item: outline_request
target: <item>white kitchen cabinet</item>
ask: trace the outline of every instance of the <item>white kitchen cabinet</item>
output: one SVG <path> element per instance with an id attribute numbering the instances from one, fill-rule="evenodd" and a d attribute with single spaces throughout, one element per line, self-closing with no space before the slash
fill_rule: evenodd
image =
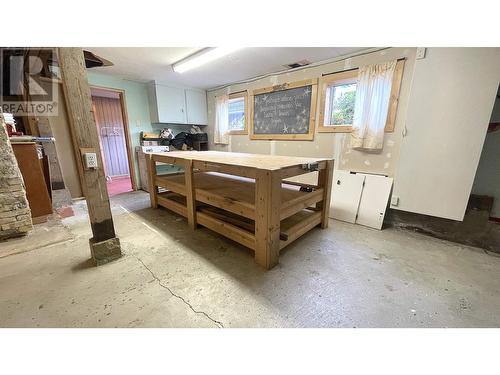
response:
<path id="1" fill-rule="evenodd" d="M 187 119 L 187 124 L 203 125 L 208 125 L 207 107 L 206 92 L 197 90 L 190 89 L 186 89 L 185 92 L 186 99 Z"/>
<path id="2" fill-rule="evenodd" d="M 151 119 L 152 123 L 190 124 L 197 125 L 207 125 L 208 121 L 207 116 L 207 111 L 206 92 L 202 90 L 189 89 L 178 87 L 174 87 L 154 82 L 149 85 L 148 92 L 149 98 Z"/>
<path id="3" fill-rule="evenodd" d="M 384 218 L 392 186 L 393 179 L 385 176 L 366 174 L 355 223 L 358 224 L 378 229 L 382 228 Z"/>
<path id="4" fill-rule="evenodd" d="M 393 181 L 393 179 L 388 177 L 376 175 L 357 173 L 351 173 L 348 171 L 335 171 L 332 184 L 333 185 L 331 204 L 330 217 L 340 220 L 370 227 L 381 230 L 384 218 Z"/>
<path id="5" fill-rule="evenodd" d="M 332 184 L 333 188 L 331 200 L 330 212 L 332 217 L 339 220 L 348 222 L 355 223 L 356 217 L 363 188 L 363 184 L 365 179 L 365 175 L 352 174 L 348 171 L 341 171 L 339 170 L 334 173 Z"/>
<path id="6" fill-rule="evenodd" d="M 156 100 L 157 108 L 157 121 L 153 122 L 164 123 L 180 123 L 182 124 L 187 123 L 186 108 L 185 96 L 184 89 L 160 85 L 155 85 Z"/>

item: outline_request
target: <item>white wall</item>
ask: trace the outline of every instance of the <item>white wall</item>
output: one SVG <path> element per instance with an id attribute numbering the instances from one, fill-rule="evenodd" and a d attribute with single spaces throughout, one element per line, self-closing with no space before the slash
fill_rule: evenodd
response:
<path id="1" fill-rule="evenodd" d="M 425 59 L 416 61 L 406 120 L 406 134 L 401 143 L 400 158 L 395 177 L 394 195 L 400 198 L 397 209 L 462 221 L 474 179 L 500 79 L 500 48 L 428 48 Z"/>
<path id="2" fill-rule="evenodd" d="M 208 130 L 211 149 L 269 154 L 321 157 L 335 157 L 336 168 L 361 172 L 386 174 L 395 178 L 394 194 L 400 198 L 397 209 L 456 220 L 462 220 L 471 190 L 500 78 L 500 48 L 428 48 L 425 59 L 415 60 L 415 48 L 391 48 L 342 61 L 272 76 L 245 83 L 232 85 L 226 88 L 208 93 L 209 125 Z M 349 134 L 316 133 L 313 141 L 251 141 L 247 135 L 231 136 L 230 147 L 213 144 L 213 128 L 215 120 L 215 96 L 220 94 L 261 88 L 283 83 L 313 78 L 319 78 L 322 74 L 385 61 L 401 57 L 406 58 L 394 133 L 386 133 L 383 152 L 376 155 L 349 149 Z M 318 104 L 316 119 L 319 112 Z"/>
<path id="3" fill-rule="evenodd" d="M 208 119 L 209 147 L 213 150 L 297 156 L 324 157 L 335 157 L 335 168 L 362 172 L 383 174 L 393 176 L 397 163 L 401 138 L 401 129 L 403 128 L 415 60 L 416 48 L 391 48 L 315 67 L 311 67 L 296 71 L 273 75 L 247 83 L 230 85 L 226 88 L 215 91 L 209 91 L 207 96 L 208 102 Z M 349 148 L 350 134 L 342 133 L 318 133 L 316 123 L 314 141 L 284 141 L 250 140 L 248 135 L 230 135 L 230 146 L 213 144 L 213 131 L 215 120 L 215 97 L 223 93 L 230 93 L 245 90 L 250 91 L 279 84 L 321 77 L 323 73 L 331 73 L 361 66 L 393 60 L 400 58 L 406 58 L 394 133 L 386 133 L 383 153 L 369 153 L 353 150 Z M 319 119 L 319 98 L 316 109 L 316 119 Z"/>

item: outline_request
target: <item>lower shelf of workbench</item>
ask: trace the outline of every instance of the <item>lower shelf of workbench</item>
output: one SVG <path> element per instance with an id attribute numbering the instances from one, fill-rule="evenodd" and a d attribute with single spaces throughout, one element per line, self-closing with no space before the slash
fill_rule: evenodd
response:
<path id="1" fill-rule="evenodd" d="M 197 223 L 229 238 L 249 248 L 255 250 L 255 220 L 211 205 L 207 203 L 196 201 L 196 219 Z M 321 223 L 321 212 L 312 207 L 307 207 L 281 220 L 280 225 L 280 250 L 288 245 L 301 236 Z M 187 217 L 187 209 L 185 196 L 174 192 L 165 192 L 157 194 L 158 204 L 182 216 Z"/>

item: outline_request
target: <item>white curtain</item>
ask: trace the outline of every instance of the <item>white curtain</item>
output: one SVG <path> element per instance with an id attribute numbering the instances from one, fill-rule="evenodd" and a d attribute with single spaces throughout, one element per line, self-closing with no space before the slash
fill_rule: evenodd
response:
<path id="1" fill-rule="evenodd" d="M 353 123 L 353 127 L 351 135 L 351 147 L 355 149 L 371 151 L 381 150 L 383 148 L 384 130 L 387 118 L 393 78 L 397 60 L 381 64 L 362 66 L 359 71 L 356 91 L 355 106 Z"/>
<path id="2" fill-rule="evenodd" d="M 229 99 L 228 95 L 222 95 L 216 97 L 216 116 L 214 134 L 214 143 L 219 144 L 228 144 L 229 140 L 228 107 Z"/>

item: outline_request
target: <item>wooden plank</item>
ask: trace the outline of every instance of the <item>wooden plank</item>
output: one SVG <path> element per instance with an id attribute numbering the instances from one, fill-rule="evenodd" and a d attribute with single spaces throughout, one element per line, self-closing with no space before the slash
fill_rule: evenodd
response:
<path id="1" fill-rule="evenodd" d="M 97 156 L 97 169 L 84 169 L 83 157 L 80 152 L 75 152 L 77 160 L 77 165 L 82 183 L 82 187 L 86 200 L 93 236 L 89 242 L 93 260 L 96 265 L 104 264 L 121 257 L 121 248 L 119 239 L 116 237 L 102 161 L 102 155 L 99 148 L 99 139 L 94 116 L 92 110 L 91 94 L 87 79 L 87 75 L 82 48 L 58 48 L 58 63 L 62 79 L 64 93 L 73 143 L 76 150 L 91 149 Z"/>
<path id="2" fill-rule="evenodd" d="M 183 165 L 183 159 L 188 159 L 205 163 L 214 167 L 218 164 L 222 166 L 233 167 L 244 167 L 234 171 L 244 172 L 245 169 L 277 170 L 284 168 L 298 166 L 305 164 L 312 164 L 326 161 L 329 158 L 315 158 L 273 155 L 269 155 L 245 153 L 226 152 L 216 151 L 205 151 L 201 152 L 195 151 L 175 151 L 166 153 L 152 153 L 155 161 L 171 164 Z M 199 164 L 195 163 L 195 169 Z"/>
<path id="3" fill-rule="evenodd" d="M 399 101 L 399 97 L 403 74 L 405 60 L 399 60 L 396 65 L 394 73 L 393 78 L 391 89 L 388 114 L 384 131 L 387 132 L 393 132 L 395 127 L 396 114 Z"/>
<path id="4" fill-rule="evenodd" d="M 305 208 L 312 206 L 317 203 L 324 199 L 324 188 L 320 188 L 315 191 L 308 193 L 304 196 L 300 196 L 292 200 L 287 201 L 286 203 L 282 203 L 280 215 L 280 220 L 283 220 L 295 214 Z"/>
<path id="5" fill-rule="evenodd" d="M 186 160 L 185 165 L 184 163 L 185 172 L 184 176 L 185 182 L 186 200 L 188 224 L 193 229 L 195 229 L 197 225 L 196 200 L 195 199 L 195 185 L 193 175 L 193 166 L 191 160 Z"/>
<path id="6" fill-rule="evenodd" d="M 162 187 L 168 190 L 184 196 L 186 195 L 186 190 L 185 185 L 177 182 L 167 177 L 171 177 L 170 175 L 168 176 L 159 176 L 157 175 L 154 180 L 156 186 Z M 184 175 L 184 172 L 179 174 L 174 174 L 177 175 Z"/>
<path id="7" fill-rule="evenodd" d="M 239 228 L 234 225 L 230 224 L 226 222 L 213 217 L 206 213 L 202 212 L 198 212 L 197 215 L 198 223 L 206 227 L 247 247 L 251 249 L 255 249 L 256 245 L 255 236 L 247 231 Z"/>
<path id="8" fill-rule="evenodd" d="M 236 215 L 232 215 L 221 209 L 207 205 L 203 205 L 197 209 L 200 211 L 209 214 L 211 216 L 229 223 L 253 233 L 255 232 L 255 224 L 253 220 L 249 219 Z"/>
<path id="9" fill-rule="evenodd" d="M 286 240 L 280 240 L 280 250 L 282 249 L 297 239 L 301 236 L 321 223 L 322 219 L 322 213 L 318 211 L 306 215 L 301 215 L 296 218 L 291 226 L 286 228 L 282 228 L 282 232 L 289 238 Z"/>
<path id="10" fill-rule="evenodd" d="M 318 178 L 318 185 L 324 189 L 324 193 L 323 200 L 320 204 L 321 212 L 321 228 L 324 229 L 328 227 L 329 219 L 329 215 L 332 183 L 334 160 L 328 160 L 325 169 L 320 170 Z"/>
<path id="11" fill-rule="evenodd" d="M 245 177 L 252 178 L 256 178 L 256 168 L 243 167 L 239 166 L 220 164 L 209 162 L 203 161 L 193 160 L 193 167 L 201 171 L 212 172 L 216 172 Z"/>
<path id="12" fill-rule="evenodd" d="M 301 164 L 300 166 L 295 166 L 282 168 L 280 172 L 282 180 L 283 179 L 284 179 L 312 172 L 312 171 L 308 169 L 304 169 Z M 317 169 L 320 170 L 325 168 L 326 166 L 326 161 L 320 161 L 316 163 L 310 163 L 313 164 L 317 164 Z"/>
<path id="13" fill-rule="evenodd" d="M 247 218 L 254 219 L 255 217 L 255 206 L 251 204 L 242 201 L 238 201 L 227 197 L 216 195 L 208 191 L 201 189 L 196 189 L 196 200 L 200 201 L 242 216 Z"/>
<path id="14" fill-rule="evenodd" d="M 82 187 L 87 203 L 94 241 L 99 242 L 115 238 L 115 233 L 105 178 L 103 169 L 102 156 L 99 149 L 99 139 L 95 121 L 92 111 L 91 97 L 82 49 L 78 48 L 59 48 L 59 66 L 62 77 L 64 94 L 66 101 L 70 126 L 73 140 L 77 148 L 93 149 L 97 156 L 98 169 L 83 169 L 83 160 L 80 153 L 76 153 L 77 165 L 83 181 Z"/>
<path id="15" fill-rule="evenodd" d="M 259 89 L 253 90 L 252 94 L 257 95 L 265 93 L 269 93 L 273 92 L 286 90 L 301 87 L 312 85 L 317 85 L 318 81 L 315 77 L 312 79 L 302 80 L 289 83 L 285 83 Z"/>
<path id="16" fill-rule="evenodd" d="M 278 263 L 280 240 L 280 207 L 281 179 L 278 172 L 259 170 L 257 175 L 256 182 L 255 207 L 256 205 L 255 232 L 256 245 L 255 254 L 255 258 L 257 263 L 267 269 L 270 269 Z"/>
<path id="17" fill-rule="evenodd" d="M 148 191 L 149 189 L 151 208 L 157 208 L 158 204 L 158 189 L 156 183 L 156 177 L 157 173 L 156 168 L 156 163 L 154 159 L 150 153 L 145 155 L 148 172 Z"/>
<path id="18" fill-rule="evenodd" d="M 168 209 L 178 214 L 187 218 L 187 210 L 186 206 L 178 202 L 171 199 L 169 199 L 169 194 L 165 195 L 165 193 L 161 194 L 159 194 L 157 198 L 158 202 L 158 206 L 159 205 Z"/>

